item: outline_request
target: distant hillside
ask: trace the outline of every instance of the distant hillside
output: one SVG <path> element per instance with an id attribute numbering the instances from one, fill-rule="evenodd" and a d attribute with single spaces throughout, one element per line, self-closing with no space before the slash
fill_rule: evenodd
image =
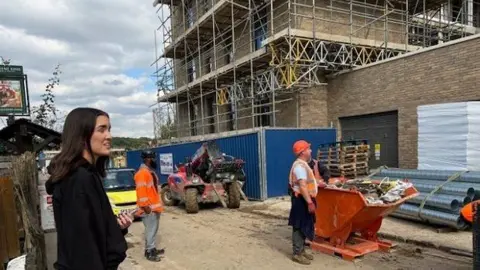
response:
<path id="1" fill-rule="evenodd" d="M 153 139 L 144 137 L 139 138 L 119 137 L 113 137 L 112 140 L 112 147 L 115 148 L 124 148 L 130 150 L 149 148 L 149 142 L 154 140 Z M 0 143 L 0 156 L 9 154 L 8 153 L 4 145 L 4 144 Z M 58 150 L 55 148 L 45 147 L 44 150 Z"/>
<path id="2" fill-rule="evenodd" d="M 150 142 L 154 140 L 153 139 L 145 137 L 136 138 L 122 137 L 113 137 L 112 140 L 112 148 L 116 148 L 137 149 L 148 148 Z"/>

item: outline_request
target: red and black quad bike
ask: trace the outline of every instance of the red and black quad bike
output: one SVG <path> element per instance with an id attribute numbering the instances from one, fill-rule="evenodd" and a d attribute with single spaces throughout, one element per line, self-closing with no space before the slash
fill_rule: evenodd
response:
<path id="1" fill-rule="evenodd" d="M 239 208 L 241 197 L 246 198 L 245 194 L 241 190 L 245 181 L 245 173 L 243 169 L 245 163 L 242 159 L 238 159 L 221 152 L 217 145 L 213 140 L 205 143 L 197 150 L 192 159 L 187 159 L 186 164 L 179 164 L 176 168 L 176 172 L 170 175 L 166 183 L 162 185 L 161 196 L 164 204 L 168 206 L 177 205 L 181 202 L 185 202 L 186 213 L 198 213 L 200 203 L 216 203 L 220 202 L 224 207 L 233 208 Z"/>

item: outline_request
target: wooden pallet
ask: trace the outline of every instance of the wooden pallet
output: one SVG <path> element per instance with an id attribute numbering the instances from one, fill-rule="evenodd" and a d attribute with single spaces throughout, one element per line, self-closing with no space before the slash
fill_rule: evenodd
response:
<path id="1" fill-rule="evenodd" d="M 337 166 L 327 165 L 330 171 L 332 177 L 341 177 L 341 176 L 349 178 L 353 178 L 368 175 L 369 171 L 368 164 L 367 162 L 359 162 L 361 163 L 345 164 Z"/>
<path id="2" fill-rule="evenodd" d="M 368 162 L 358 162 L 355 164 L 355 168 L 359 169 L 362 168 L 368 168 Z"/>
<path id="3" fill-rule="evenodd" d="M 368 144 L 362 144 L 360 145 L 340 145 L 332 146 L 334 145 L 321 147 L 320 146 L 319 150 L 324 151 L 333 151 L 349 153 L 356 152 L 361 152 L 368 151 L 370 147 Z"/>
<path id="4" fill-rule="evenodd" d="M 331 177 L 343 177 L 347 178 L 352 179 L 368 175 L 368 171 L 349 171 L 345 172 L 331 172 Z"/>
<path id="5" fill-rule="evenodd" d="M 370 151 L 370 146 L 364 143 L 356 144 L 345 144 L 345 142 L 338 142 L 333 144 L 325 145 L 317 150 L 317 159 L 328 167 L 331 173 L 332 177 L 336 177 L 343 176 L 348 178 L 353 177 L 351 178 L 362 176 L 368 174 L 368 166 Z"/>
<path id="6" fill-rule="evenodd" d="M 366 153 L 361 153 L 359 154 L 353 154 L 346 156 L 330 156 L 324 157 L 326 156 L 320 156 L 316 158 L 325 164 L 332 164 L 349 163 L 368 162 L 369 158 L 368 154 Z"/>
<path id="7" fill-rule="evenodd" d="M 354 151 L 348 152 L 329 150 L 326 151 L 320 150 L 317 151 L 317 156 L 328 157 L 351 157 L 364 156 L 369 154 L 369 150 L 363 151 L 365 150 Z"/>
<path id="8" fill-rule="evenodd" d="M 368 174 L 368 165 L 370 153 L 370 146 L 364 143 L 356 144 L 347 144 L 344 142 L 337 142 L 337 143 L 326 145 L 318 149 L 317 154 L 317 159 L 328 167 L 332 176 L 334 177 L 343 176 L 348 178 L 353 177 L 351 178 L 362 176 Z"/>
<path id="9" fill-rule="evenodd" d="M 342 163 L 340 164 L 327 164 L 327 168 L 328 166 L 330 170 L 336 170 L 334 169 L 340 170 L 355 169 L 356 165 L 356 163 Z"/>
<path id="10" fill-rule="evenodd" d="M 366 153 L 362 155 L 357 154 L 356 158 L 356 162 L 367 162 L 367 164 L 369 160 L 369 156 L 368 153 Z"/>

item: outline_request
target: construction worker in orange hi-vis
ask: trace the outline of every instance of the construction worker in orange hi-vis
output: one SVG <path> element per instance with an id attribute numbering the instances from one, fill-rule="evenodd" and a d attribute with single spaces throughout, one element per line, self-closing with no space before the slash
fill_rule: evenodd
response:
<path id="1" fill-rule="evenodd" d="M 315 168 L 312 170 L 308 163 L 311 161 L 311 147 L 309 143 L 303 140 L 299 140 L 293 144 L 293 152 L 296 158 L 291 168 L 289 176 L 289 185 L 292 191 L 292 206 L 290 212 L 288 225 L 293 227 L 292 237 L 293 251 L 292 260 L 298 263 L 309 265 L 313 259 L 313 255 L 306 252 L 305 248 L 306 240 L 312 241 L 314 237 L 314 233 L 316 201 L 316 197 L 319 187 L 325 187 L 326 185 L 321 178 L 317 169 Z"/>
<path id="2" fill-rule="evenodd" d="M 145 227 L 145 256 L 147 260 L 158 262 L 162 259 L 160 256 L 164 254 L 164 249 L 157 250 L 156 245 L 156 237 L 159 226 L 160 215 L 164 209 L 158 190 L 159 178 L 155 172 L 156 166 L 155 160 L 156 156 L 154 152 L 150 151 L 142 151 L 141 156 L 143 162 L 134 176 L 136 186 L 137 200 L 137 205 L 139 210 L 136 214 L 141 216 Z"/>
<path id="3" fill-rule="evenodd" d="M 477 200 L 472 202 L 471 202 L 462 207 L 461 212 L 462 217 L 467 221 L 471 223 L 473 223 L 473 204 L 476 203 L 478 204 L 480 202 Z"/>

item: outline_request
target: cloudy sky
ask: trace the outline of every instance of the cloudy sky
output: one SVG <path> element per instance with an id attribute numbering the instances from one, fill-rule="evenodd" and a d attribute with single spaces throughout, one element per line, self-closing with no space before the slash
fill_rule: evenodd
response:
<path id="1" fill-rule="evenodd" d="M 113 136 L 128 136 L 135 137 L 144 136 L 153 137 L 153 120 L 150 105 L 155 104 L 156 92 L 151 74 L 155 71 L 150 66 L 154 59 L 154 30 L 160 25 L 155 13 L 156 9 L 152 6 L 153 0 L 134 1 L 130 0 L 44 0 L 33 1 L 23 0 L 0 1 L 0 56 L 12 60 L 10 64 L 24 66 L 24 72 L 28 74 L 31 104 L 38 105 L 42 94 L 56 64 L 60 62 L 62 71 L 60 86 L 55 89 L 57 107 L 62 111 L 68 111 L 77 106 L 91 106 L 105 110 L 111 115 Z"/>

